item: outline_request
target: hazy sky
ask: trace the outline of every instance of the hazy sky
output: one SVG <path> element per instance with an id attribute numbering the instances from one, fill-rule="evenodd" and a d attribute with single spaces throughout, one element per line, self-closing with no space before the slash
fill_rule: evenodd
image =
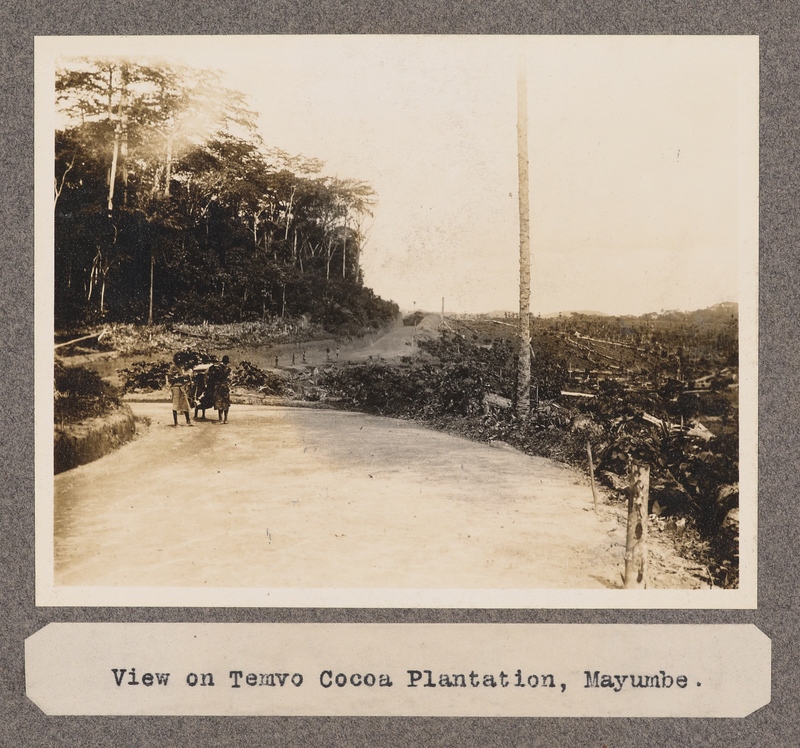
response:
<path id="1" fill-rule="evenodd" d="M 517 308 L 519 240 L 516 139 L 517 59 L 524 59 L 528 81 L 533 288 L 532 311 L 588 310 L 623 313 L 696 308 L 738 298 L 740 259 L 756 252 L 757 230 L 758 49 L 755 37 L 475 37 L 277 36 L 58 39 L 65 54 L 149 54 L 225 71 L 230 86 L 248 94 L 267 144 L 327 162 L 323 173 L 369 181 L 378 197 L 362 259 L 366 283 L 404 308 L 438 309 L 443 295 L 448 311 L 487 311 Z"/>

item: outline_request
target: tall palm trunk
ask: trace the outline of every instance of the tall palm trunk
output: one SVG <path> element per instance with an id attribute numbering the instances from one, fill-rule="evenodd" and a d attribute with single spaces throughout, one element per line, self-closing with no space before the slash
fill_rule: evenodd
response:
<path id="1" fill-rule="evenodd" d="M 520 246 L 519 264 L 520 268 L 519 301 L 519 343 L 517 397 L 517 411 L 520 416 L 527 417 L 530 407 L 531 358 L 530 311 L 530 233 L 529 200 L 527 100 L 527 75 L 521 61 L 518 72 L 518 121 L 517 125 L 519 194 Z"/>

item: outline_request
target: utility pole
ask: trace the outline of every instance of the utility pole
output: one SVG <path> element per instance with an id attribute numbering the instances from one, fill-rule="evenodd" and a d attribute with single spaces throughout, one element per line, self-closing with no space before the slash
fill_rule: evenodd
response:
<path id="1" fill-rule="evenodd" d="M 531 347 L 530 322 L 530 225 L 528 157 L 527 84 L 527 78 L 524 59 L 520 58 L 518 65 L 517 87 L 518 109 L 517 135 L 518 155 L 520 248 L 519 262 L 520 266 L 519 301 L 518 370 L 517 397 L 516 409 L 519 415 L 526 418 L 530 412 Z"/>

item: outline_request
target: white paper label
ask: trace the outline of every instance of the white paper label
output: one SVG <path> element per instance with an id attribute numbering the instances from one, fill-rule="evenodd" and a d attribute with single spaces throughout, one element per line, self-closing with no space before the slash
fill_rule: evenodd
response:
<path id="1" fill-rule="evenodd" d="M 53 623 L 26 640 L 27 696 L 48 715 L 223 715 L 482 716 L 743 717 L 770 702 L 770 640 L 753 625 L 362 624 L 125 624 Z"/>

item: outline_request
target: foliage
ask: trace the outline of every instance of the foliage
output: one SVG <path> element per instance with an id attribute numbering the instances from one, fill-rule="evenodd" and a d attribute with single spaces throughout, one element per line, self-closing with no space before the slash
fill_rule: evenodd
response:
<path id="1" fill-rule="evenodd" d="M 153 391 L 162 389 L 165 385 L 167 376 L 171 368 L 171 363 L 163 361 L 136 361 L 128 368 L 119 369 L 118 374 L 123 383 L 123 391 Z M 199 364 L 212 363 L 217 363 L 217 356 L 191 347 L 184 347 L 173 354 L 171 362 L 185 370 L 191 369 Z"/>
<path id="2" fill-rule="evenodd" d="M 124 391 L 151 391 L 163 389 L 171 366 L 170 362 L 148 361 L 137 361 L 130 368 L 120 369 L 118 373 L 123 382 Z M 264 370 L 247 361 L 241 361 L 233 372 L 231 379 L 232 385 L 254 390 L 259 390 L 267 394 L 278 395 L 284 393 L 285 383 L 282 378 Z M 216 355 L 189 348 L 185 348 L 174 354 L 173 358 L 182 369 L 190 369 L 199 364 L 217 363 Z"/>
<path id="3" fill-rule="evenodd" d="M 657 501 L 662 513 L 693 517 L 700 533 L 707 537 L 714 536 L 724 518 L 714 500 L 721 488 L 738 482 L 738 438 L 734 436 L 720 436 L 709 441 L 645 421 L 641 416 L 645 413 L 662 415 L 667 406 L 652 394 L 643 398 L 638 393 L 618 393 L 616 407 L 610 407 L 608 401 L 601 396 L 582 408 L 602 430 L 603 438 L 593 447 L 597 460 L 597 469 L 603 476 L 617 476 L 611 481 L 615 487 L 625 482 L 628 466 L 632 460 L 648 464 L 651 470 L 651 504 Z"/>
<path id="4" fill-rule="evenodd" d="M 484 398 L 489 392 L 506 399 L 514 396 L 515 353 L 509 341 L 500 340 L 484 343 L 476 336 L 469 337 L 459 333 L 445 332 L 435 339 L 419 341 L 419 347 L 423 354 L 400 367 L 379 363 L 370 363 L 327 372 L 323 384 L 351 407 L 381 414 L 429 419 L 442 415 L 469 417 L 477 416 L 484 412 Z M 542 354 L 533 361 L 533 387 L 539 386 L 540 397 L 551 394 L 560 389 L 564 374 L 559 362 Z M 539 417 L 544 421 L 554 414 L 545 415 L 544 409 Z"/>
<path id="5" fill-rule="evenodd" d="M 129 368 L 120 369 L 118 373 L 123 383 L 124 392 L 137 391 L 152 391 L 162 389 L 165 385 L 167 375 L 170 369 L 169 362 L 138 361 L 133 363 Z"/>
<path id="6" fill-rule="evenodd" d="M 57 424 L 71 423 L 94 417 L 103 416 L 120 406 L 119 394 L 114 387 L 104 380 L 94 371 L 81 367 L 66 367 L 57 362 L 54 371 L 54 419 Z"/>
<path id="7" fill-rule="evenodd" d="M 104 330 L 102 341 L 104 347 L 116 351 L 123 356 L 145 355 L 155 350 L 173 350 L 182 347 L 186 340 L 179 334 L 168 326 L 162 325 L 145 326 L 121 323 L 113 323 L 99 328 Z"/>
<path id="8" fill-rule="evenodd" d="M 188 347 L 186 347 L 173 354 L 173 362 L 182 369 L 186 370 L 191 369 L 200 364 L 217 363 L 217 355 L 208 353 L 202 350 L 198 350 Z"/>
<path id="9" fill-rule="evenodd" d="M 376 198 L 371 187 L 362 181 L 323 176 L 321 162 L 265 145 L 255 130 L 256 117 L 240 94 L 226 88 L 215 73 L 164 63 L 151 65 L 111 58 L 65 60 L 56 81 L 60 128 L 56 133 L 54 194 L 56 318 L 61 327 L 105 321 L 221 323 L 295 317 L 305 314 L 334 331 L 381 326 L 397 314 L 397 307 L 374 296 L 362 283 L 360 257 L 365 238 L 363 227 Z"/>
<path id="10" fill-rule="evenodd" d="M 426 315 L 426 313 L 418 310 L 411 314 L 404 317 L 403 322 L 404 326 L 416 326 Z"/>
<path id="11" fill-rule="evenodd" d="M 233 373 L 231 381 L 234 386 L 238 386 L 247 389 L 256 389 L 266 394 L 275 395 L 279 395 L 283 393 L 285 388 L 285 383 L 282 378 L 270 372 L 264 370 L 247 361 L 241 361 Z"/>

